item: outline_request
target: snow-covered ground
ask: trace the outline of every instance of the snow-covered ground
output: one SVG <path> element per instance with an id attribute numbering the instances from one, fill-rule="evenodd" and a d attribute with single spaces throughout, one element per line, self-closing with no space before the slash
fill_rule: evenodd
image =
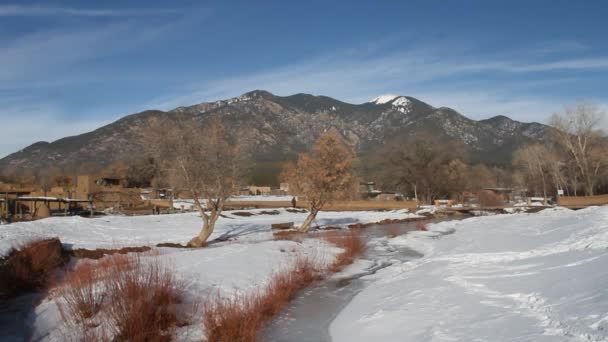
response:
<path id="1" fill-rule="evenodd" d="M 326 265 L 332 262 L 339 249 L 319 239 L 308 239 L 300 243 L 289 241 L 264 241 L 257 243 L 231 243 L 220 246 L 200 249 L 187 249 L 161 248 L 160 259 L 174 271 L 186 294 L 186 303 L 202 302 L 207 296 L 229 296 L 235 293 L 245 293 L 262 287 L 271 276 L 283 267 L 288 267 L 297 255 L 305 255 L 310 257 L 320 265 Z M 53 341 L 78 340 L 78 332 L 63 323 L 57 302 L 60 298 L 52 294 L 37 306 L 33 314 L 32 325 L 32 340 Z M 201 341 L 203 333 L 202 323 L 198 323 L 178 329 L 176 340 L 183 341 Z"/>
<path id="2" fill-rule="evenodd" d="M 307 239 L 302 242 L 272 240 L 271 223 L 293 222 L 297 225 L 305 219 L 307 213 L 291 212 L 287 209 L 266 210 L 258 209 L 242 211 L 227 211 L 218 221 L 211 239 L 228 236 L 229 241 L 219 243 L 207 248 L 193 249 L 159 248 L 159 257 L 173 269 L 184 287 L 190 302 L 199 302 L 208 295 L 230 295 L 236 292 L 244 293 L 261 287 L 272 275 L 283 267 L 288 267 L 298 254 L 309 256 L 318 263 L 326 265 L 332 262 L 340 249 L 319 239 Z M 160 242 L 185 243 L 199 232 L 202 223 L 197 213 L 148 216 L 109 216 L 94 218 L 68 217 L 57 217 L 0 226 L 0 256 L 5 255 L 13 247 L 18 247 L 33 239 L 48 237 L 57 237 L 67 246 L 73 248 L 115 248 L 129 246 L 155 245 Z M 36 307 L 31 319 L 32 339 L 43 341 L 63 341 L 67 339 L 78 339 L 77 333 L 63 324 L 57 304 L 58 297 L 51 294 Z M 416 216 L 403 210 L 380 212 L 321 212 L 314 224 L 322 226 L 344 226 L 355 223 L 367 223 L 390 219 L 402 219 Z M 202 324 L 195 325 L 178 330 L 178 340 L 201 340 Z M 252 216 L 241 216 L 244 212 Z"/>
<path id="3" fill-rule="evenodd" d="M 244 195 L 240 196 L 232 196 L 226 201 L 231 202 L 245 201 L 258 202 L 290 202 L 295 197 L 291 196 L 263 195 L 253 195 L 247 196 Z M 194 203 L 194 199 L 174 199 L 173 202 L 173 208 L 181 210 L 195 210 Z M 201 199 L 200 202 L 202 203 L 206 203 L 206 199 Z"/>
<path id="4" fill-rule="evenodd" d="M 393 265 L 369 277 L 371 283 L 348 304 L 333 322 L 330 329 L 333 341 L 576 341 L 608 341 L 608 207 L 594 207 L 583 210 L 548 209 L 536 214 L 520 214 L 479 217 L 430 225 L 428 232 L 415 232 L 389 240 L 394 247 L 409 247 L 426 255 L 422 258 L 403 263 L 393 260 Z"/>
<path id="5" fill-rule="evenodd" d="M 58 237 L 67 247 L 92 249 L 99 248 L 115 248 L 129 246 L 152 246 L 158 243 L 168 242 L 185 244 L 200 231 L 202 222 L 198 213 L 185 213 L 181 214 L 137 216 L 108 216 L 92 218 L 72 217 L 55 217 L 29 222 L 23 222 L 0 226 L 0 257 L 5 255 L 12 247 L 16 247 L 36 238 L 45 237 Z M 290 212 L 286 209 L 246 210 L 256 215 L 246 217 L 235 215 L 235 211 L 226 211 L 216 224 L 216 228 L 210 239 L 226 237 L 244 241 L 259 241 L 271 239 L 271 223 L 294 222 L 296 225 L 304 221 L 308 213 Z M 377 222 L 386 219 L 402 219 L 416 216 L 403 210 L 381 212 L 375 211 L 340 212 L 320 212 L 314 225 L 325 226 L 344 226 L 355 223 Z M 262 214 L 260 213 L 277 211 L 277 215 Z"/>

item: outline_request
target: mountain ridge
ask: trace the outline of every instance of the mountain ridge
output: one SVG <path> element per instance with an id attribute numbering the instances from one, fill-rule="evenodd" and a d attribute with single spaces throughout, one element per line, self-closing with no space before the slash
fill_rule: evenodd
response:
<path id="1" fill-rule="evenodd" d="M 277 96 L 267 91 L 257 89 L 232 98 L 178 107 L 168 111 L 148 110 L 128 115 L 90 132 L 62 138 L 52 142 L 37 142 L 0 160 L 0 169 L 9 173 L 25 169 L 57 168 L 79 170 L 84 165 L 92 171 L 103 168 L 115 161 L 130 161 L 142 155 L 143 147 L 140 133 L 152 119 L 160 119 L 191 124 L 204 125 L 208 118 L 219 115 L 229 128 L 249 130 L 255 142 L 255 160 L 259 163 L 276 162 L 293 159 L 299 153 L 306 150 L 319 135 L 328 128 L 334 128 L 341 132 L 349 144 L 360 153 L 371 153 L 387 141 L 400 135 L 428 131 L 446 140 L 462 143 L 474 161 L 498 164 L 510 162 L 510 155 L 517 147 L 529 142 L 540 142 L 548 138 L 550 128 L 544 124 L 519 122 L 501 115 L 481 120 L 473 120 L 449 107 L 436 107 L 412 97 L 397 95 L 390 99 L 379 96 L 371 101 L 360 104 L 351 104 L 327 96 L 302 93 L 285 96 Z"/>

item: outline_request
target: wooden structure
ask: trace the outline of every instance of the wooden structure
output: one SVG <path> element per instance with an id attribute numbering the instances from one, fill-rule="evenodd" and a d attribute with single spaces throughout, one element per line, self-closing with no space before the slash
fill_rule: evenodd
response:
<path id="1" fill-rule="evenodd" d="M 593 206 L 608 205 L 608 194 L 604 195 L 586 196 L 561 196 L 557 198 L 557 204 L 560 206 L 566 207 L 574 209 L 584 208 L 589 206 Z"/>
<path id="2" fill-rule="evenodd" d="M 50 212 L 51 215 L 62 215 L 66 216 L 74 214 L 76 209 L 80 208 L 79 204 L 87 204 L 90 217 L 93 215 L 93 202 L 88 199 L 81 199 L 61 198 L 37 196 L 23 196 L 17 198 L 14 200 L 15 204 L 16 215 L 22 218 L 25 214 L 29 214 L 33 218 L 43 218 L 38 215 L 38 212 L 42 206 L 49 208 L 54 207 L 50 204 L 55 204 L 58 209 L 53 212 Z M 29 208 L 29 212 L 24 212 L 24 208 Z M 18 204 L 28 204 L 26 205 L 20 205 Z"/>

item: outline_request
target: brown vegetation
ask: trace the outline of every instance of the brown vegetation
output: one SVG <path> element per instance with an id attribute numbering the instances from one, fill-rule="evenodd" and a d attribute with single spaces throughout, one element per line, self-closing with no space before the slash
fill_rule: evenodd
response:
<path id="1" fill-rule="evenodd" d="M 426 231 L 428 230 L 427 225 L 427 221 L 421 220 L 416 222 L 416 230 L 421 231 Z"/>
<path id="2" fill-rule="evenodd" d="M 290 163 L 285 166 L 281 178 L 290 184 L 291 191 L 306 198 L 308 205 L 309 215 L 298 229 L 303 232 L 307 232 L 318 213 L 326 204 L 339 199 L 343 199 L 355 192 L 356 184 L 353 172 L 354 153 L 344 142 L 342 138 L 336 131 L 332 130 L 321 136 L 315 143 L 311 152 L 300 154 L 296 164 Z"/>
<path id="3" fill-rule="evenodd" d="M 321 237 L 325 240 L 343 249 L 341 253 L 337 255 L 333 264 L 329 267 L 329 271 L 334 273 L 342 270 L 346 266 L 350 265 L 356 257 L 364 252 L 366 244 L 359 229 L 350 229 L 346 232 L 334 230 L 321 233 Z"/>
<path id="4" fill-rule="evenodd" d="M 260 330 L 275 316 L 282 310 L 298 291 L 308 286 L 320 278 L 320 270 L 318 270 L 314 261 L 306 257 L 298 256 L 296 260 L 292 266 L 275 274 L 270 281 L 261 291 L 243 295 L 238 295 L 231 298 L 223 298 L 218 295 L 207 300 L 203 307 L 203 321 L 208 342 L 255 342 Z"/>
<path id="5" fill-rule="evenodd" d="M 481 207 L 500 207 L 505 205 L 505 199 L 502 195 L 486 190 L 482 190 L 477 193 L 478 200 Z"/>
<path id="6" fill-rule="evenodd" d="M 113 249 L 107 249 L 101 248 L 93 250 L 85 249 L 76 249 L 67 251 L 67 254 L 73 257 L 79 258 L 94 259 L 98 259 L 102 258 L 107 255 L 118 254 L 136 253 L 147 252 L 151 250 L 151 248 L 147 246 L 142 246 L 138 247 L 125 247 Z"/>
<path id="7" fill-rule="evenodd" d="M 213 231 L 217 220 L 223 211 L 226 200 L 237 190 L 245 168 L 246 150 L 245 132 L 232 132 L 227 129 L 218 117 L 212 117 L 203 128 L 193 123 L 183 124 L 154 121 L 146 131 L 146 146 L 150 155 L 161 164 L 159 168 L 162 172 L 162 177 L 175 189 L 182 189 L 188 192 L 194 200 L 195 207 L 199 212 L 203 222 L 200 233 L 190 241 L 189 245 L 195 247 L 202 247 Z"/>
<path id="8" fill-rule="evenodd" d="M 152 257 L 142 257 L 135 255 L 113 255 L 95 262 L 89 261 L 79 265 L 72 271 L 67 274 L 59 292 L 62 300 L 58 301 L 62 317 L 68 325 L 78 328 L 79 338 L 86 340 L 104 340 L 108 338 L 119 341 L 165 341 L 170 339 L 174 328 L 179 325 L 185 314 L 178 307 L 182 300 L 183 293 L 181 287 L 168 267 L 160 263 L 159 259 Z"/>
<path id="9" fill-rule="evenodd" d="M 46 288 L 56 270 L 66 262 L 66 257 L 63 253 L 61 243 L 57 238 L 52 239 L 38 240 L 29 243 L 20 248 L 12 250 L 6 258 L 0 260 L 0 298 L 7 298 L 15 296 L 25 292 L 40 290 Z"/>
<path id="10" fill-rule="evenodd" d="M 203 321 L 208 342 L 253 342 L 258 338 L 258 334 L 271 319 L 281 312 L 290 300 L 301 290 L 321 279 L 324 272 L 337 272 L 353 262 L 355 258 L 365 250 L 365 243 L 359 230 L 351 230 L 344 232 L 331 230 L 317 234 L 317 236 L 343 249 L 334 262 L 325 270 L 319 268 L 314 260 L 303 256 L 298 256 L 292 266 L 275 274 L 263 289 L 246 295 L 239 295 L 229 298 L 223 298 L 216 296 L 209 298 L 203 306 Z M 293 231 L 286 231 L 275 234 L 275 239 L 292 239 L 304 234 Z"/>

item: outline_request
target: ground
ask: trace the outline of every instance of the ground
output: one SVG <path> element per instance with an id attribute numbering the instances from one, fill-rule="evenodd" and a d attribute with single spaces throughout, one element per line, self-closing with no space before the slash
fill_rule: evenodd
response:
<path id="1" fill-rule="evenodd" d="M 535 214 L 520 213 L 479 217 L 429 224 L 426 231 L 415 231 L 394 238 L 378 237 L 368 240 L 368 251 L 379 251 L 372 263 L 391 265 L 363 278 L 366 283 L 337 314 L 329 326 L 332 341 L 571 341 L 608 341 L 608 222 L 608 207 L 592 207 L 577 211 L 560 208 L 547 209 Z M 252 216 L 240 216 L 238 211 L 225 212 L 212 238 L 227 237 L 227 241 L 201 249 L 160 248 L 160 257 L 170 263 L 183 282 L 188 295 L 195 299 L 217 291 L 225 295 L 259 288 L 278 269 L 288 264 L 298 254 L 312 255 L 321 263 L 331 262 L 338 249 L 320 240 L 310 238 L 302 243 L 290 241 L 273 241 L 269 224 L 279 222 L 302 222 L 307 214 L 280 209 L 276 212 L 258 209 L 248 211 Z M 186 243 L 200 229 L 200 218 L 191 213 L 140 217 L 113 216 L 97 218 L 53 218 L 32 222 L 0 226 L 0 255 L 36 237 L 57 236 L 70 248 L 89 248 L 152 245 L 161 242 Z M 31 320 L 35 338 L 45 341 L 63 341 L 67 333 L 61 329 L 60 318 L 52 294 L 36 308 Z M 414 217 L 403 211 L 381 212 L 322 212 L 316 224 L 333 226 Z M 202 329 L 201 324 L 178 330 L 178 340 L 200 340 Z M 360 273 L 370 267 L 370 259 L 357 262 L 342 273 Z M 400 258 L 394 256 L 401 250 L 420 258 Z"/>
<path id="2" fill-rule="evenodd" d="M 58 237 L 69 248 L 116 248 L 130 246 L 153 246 L 159 243 L 178 243 L 185 244 L 200 231 L 202 223 L 198 213 L 137 216 L 108 216 L 92 218 L 72 217 L 55 217 L 36 221 L 17 223 L 0 226 L 0 257 L 5 255 L 13 247 L 17 247 L 32 239 L 43 237 Z M 297 225 L 305 220 L 307 213 L 301 212 L 292 212 L 287 209 L 258 209 L 245 211 L 255 215 L 249 216 L 238 216 L 239 211 L 225 211 L 216 224 L 216 229 L 209 239 L 224 238 L 236 239 L 240 242 L 269 240 L 273 236 L 270 229 L 271 223 L 284 222 L 293 222 Z M 385 219 L 403 219 L 416 216 L 404 210 L 372 212 L 367 211 L 349 212 L 320 212 L 314 225 L 325 226 L 345 226 L 356 223 L 376 222 Z"/>
<path id="3" fill-rule="evenodd" d="M 289 209 L 226 211 L 218 221 L 211 240 L 218 238 L 226 240 L 201 249 L 159 248 L 160 256 L 175 271 L 187 294 L 189 301 L 201 301 L 207 296 L 218 294 L 228 296 L 237 292 L 242 293 L 259 288 L 276 272 L 290 263 L 298 255 L 310 256 L 319 264 L 330 264 L 340 249 L 319 239 L 307 239 L 300 243 L 292 241 L 274 241 L 271 229 L 271 223 L 287 222 L 302 223 L 308 214 L 304 212 L 294 212 Z M 32 240 L 47 237 L 59 237 L 66 248 L 115 248 L 133 246 L 154 246 L 158 243 L 167 242 L 184 244 L 199 232 L 202 221 L 196 212 L 170 215 L 144 216 L 109 216 L 93 218 L 69 217 L 59 217 L 0 226 L 0 256 L 6 255 L 12 247 L 18 247 Z M 62 325 L 61 315 L 56 304 L 57 297 L 51 294 L 38 305 L 32 315 L 31 324 L 33 339 L 47 341 L 63 341 L 67 339 L 78 339 L 77 333 Z M 405 219 L 417 216 L 401 210 L 378 212 L 320 212 L 315 224 L 321 226 L 336 226 L 345 227 L 350 224 L 375 222 L 387 219 Z M 201 323 L 178 330 L 178 340 L 201 340 L 202 330 Z"/>
<path id="4" fill-rule="evenodd" d="M 371 277 L 370 284 L 353 299 L 333 322 L 330 329 L 333 341 L 541 341 L 608 341 L 608 267 L 608 207 L 595 207 L 577 211 L 558 208 L 545 210 L 537 214 L 518 214 L 473 218 L 430 225 L 428 232 L 415 232 L 389 240 L 394 246 L 411 248 L 425 254 L 421 259 L 404 263 L 396 263 Z"/>

